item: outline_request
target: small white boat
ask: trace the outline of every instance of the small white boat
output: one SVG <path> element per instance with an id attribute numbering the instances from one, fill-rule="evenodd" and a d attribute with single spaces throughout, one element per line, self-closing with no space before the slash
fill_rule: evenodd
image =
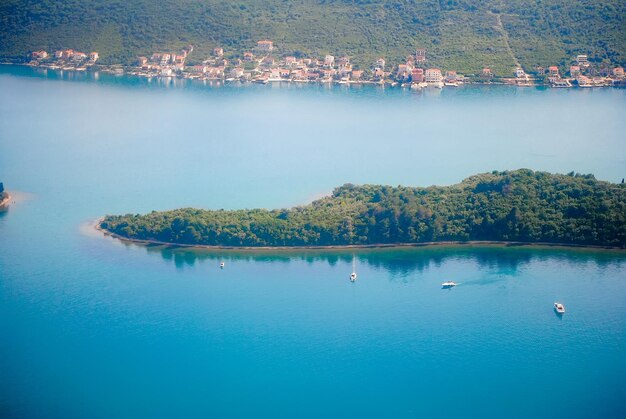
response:
<path id="1" fill-rule="evenodd" d="M 225 265 L 225 263 L 224 262 L 220 262 L 220 268 L 223 269 Z"/>
<path id="2" fill-rule="evenodd" d="M 455 282 L 451 281 L 447 281 L 441 284 L 442 288 L 451 288 L 457 285 Z"/>
<path id="3" fill-rule="evenodd" d="M 557 313 L 560 314 L 564 314 L 565 312 L 565 308 L 563 304 L 556 302 L 554 304 L 554 308 Z"/>
<path id="4" fill-rule="evenodd" d="M 351 274 L 350 275 L 350 280 L 351 282 L 355 282 L 357 278 L 357 276 L 355 266 L 356 261 L 353 255 L 353 269 Z"/>

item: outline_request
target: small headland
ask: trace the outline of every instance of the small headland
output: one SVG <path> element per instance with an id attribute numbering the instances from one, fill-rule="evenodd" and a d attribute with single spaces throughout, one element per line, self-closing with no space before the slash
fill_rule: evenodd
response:
<path id="1" fill-rule="evenodd" d="M 6 190 L 5 192 L 4 186 L 2 182 L 0 182 L 0 210 L 2 210 L 7 209 L 11 200 L 11 196 Z"/>

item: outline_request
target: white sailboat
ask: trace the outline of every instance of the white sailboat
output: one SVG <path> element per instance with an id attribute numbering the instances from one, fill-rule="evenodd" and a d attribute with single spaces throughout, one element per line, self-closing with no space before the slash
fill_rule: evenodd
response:
<path id="1" fill-rule="evenodd" d="M 356 260 L 354 256 L 353 257 L 353 267 L 352 272 L 350 275 L 350 280 L 351 282 L 355 282 L 357 278 L 356 270 L 355 268 Z"/>

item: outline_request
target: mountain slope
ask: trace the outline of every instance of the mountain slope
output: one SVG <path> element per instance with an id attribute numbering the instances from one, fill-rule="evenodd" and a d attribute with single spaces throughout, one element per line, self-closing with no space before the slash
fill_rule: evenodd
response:
<path id="1" fill-rule="evenodd" d="M 214 0 L 164 0 L 157 2 L 146 0 L 4 0 L 0 5 L 0 57 L 22 57 L 28 50 L 70 48 L 99 51 L 103 62 L 131 62 L 137 55 L 162 50 L 174 50 L 190 43 L 197 47 L 190 59 L 203 60 L 215 46 L 223 46 L 228 54 L 239 54 L 254 47 L 256 40 L 267 38 L 274 40 L 280 54 L 292 53 L 350 55 L 357 64 L 367 68 L 379 55 L 395 64 L 419 47 L 428 49 L 429 64 L 470 74 L 479 72 L 483 66 L 489 66 L 501 75 L 508 75 L 518 60 L 528 71 L 538 65 L 567 65 L 575 54 L 585 53 L 598 62 L 605 60 L 623 65 L 626 59 L 626 2 L 619 0 L 596 1 L 584 0 L 511 0 L 504 1 L 434 0 L 317 0 L 241 0 L 233 2 Z"/>

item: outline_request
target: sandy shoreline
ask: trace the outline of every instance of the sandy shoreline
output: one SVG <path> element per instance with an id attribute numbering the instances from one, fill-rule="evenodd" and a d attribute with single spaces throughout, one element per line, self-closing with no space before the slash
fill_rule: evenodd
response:
<path id="1" fill-rule="evenodd" d="M 569 248 L 624 251 L 624 248 L 612 246 L 586 245 L 562 243 L 548 243 L 526 242 L 504 241 L 443 241 L 437 242 L 403 243 L 356 245 L 299 246 L 230 246 L 181 244 L 154 240 L 149 240 L 131 239 L 109 231 L 101 227 L 101 224 L 104 219 L 102 216 L 93 222 L 94 228 L 102 233 L 106 236 L 109 236 L 125 242 L 148 246 L 153 245 L 177 248 L 216 250 L 251 251 L 283 251 L 306 250 L 338 250 L 361 249 L 402 248 L 449 246 L 477 246 L 481 245 L 490 246 L 510 247 L 513 246 L 518 247 Z"/>

